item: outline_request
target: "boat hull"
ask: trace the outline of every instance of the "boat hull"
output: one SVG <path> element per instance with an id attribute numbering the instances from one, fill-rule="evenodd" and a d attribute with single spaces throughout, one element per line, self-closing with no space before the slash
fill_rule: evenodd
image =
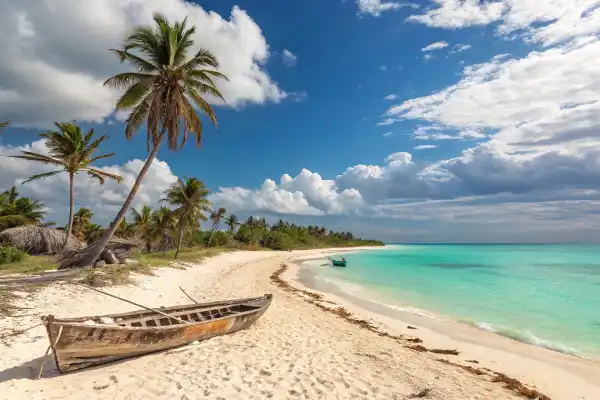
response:
<path id="1" fill-rule="evenodd" d="M 248 327 L 264 314 L 272 299 L 271 294 L 258 298 L 202 305 L 174 307 L 159 310 L 182 317 L 181 311 L 186 312 L 186 308 L 192 310 L 208 310 L 239 304 L 250 304 L 256 306 L 250 310 L 205 321 L 191 322 L 185 324 L 176 322 L 170 326 L 136 327 L 112 325 L 87 325 L 82 322 L 85 318 L 60 320 L 48 315 L 45 319 L 46 327 L 58 370 L 62 373 L 69 372 L 118 360 L 160 351 L 184 345 L 195 341 L 204 340 L 215 336 L 237 332 Z M 136 313 L 126 313 L 107 316 L 116 319 Z M 135 314 L 143 319 L 144 313 Z"/>

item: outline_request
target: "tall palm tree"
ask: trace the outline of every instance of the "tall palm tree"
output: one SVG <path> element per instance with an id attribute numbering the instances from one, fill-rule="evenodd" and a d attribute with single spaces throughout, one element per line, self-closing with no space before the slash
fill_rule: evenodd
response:
<path id="1" fill-rule="evenodd" d="M 225 225 L 228 226 L 228 232 L 231 237 L 234 233 L 235 229 L 240 224 L 236 215 L 232 213 L 225 220 Z"/>
<path id="2" fill-rule="evenodd" d="M 222 207 L 217 210 L 213 211 L 212 211 L 209 218 L 211 219 L 212 223 L 211 232 L 207 245 L 207 247 L 209 247 L 212 240 L 212 238 L 216 230 L 218 230 L 221 220 L 225 215 L 226 213 L 226 209 Z"/>
<path id="3" fill-rule="evenodd" d="M 152 210 L 150 206 L 144 205 L 141 211 L 137 211 L 136 209 L 132 209 L 133 221 L 133 225 L 135 232 L 144 240 L 148 253 L 152 250 L 153 233 L 152 220 L 151 222 L 152 214 Z"/>
<path id="4" fill-rule="evenodd" d="M 69 218 L 65 240 L 63 248 L 67 243 L 72 230 L 74 205 L 74 176 L 80 172 L 85 172 L 91 177 L 96 179 L 103 185 L 106 179 L 111 179 L 121 183 L 122 178 L 118 175 L 112 174 L 92 167 L 89 165 L 98 160 L 112 157 L 114 153 L 106 154 L 92 157 L 93 153 L 97 150 L 101 143 L 106 140 L 108 136 L 102 136 L 92 141 L 94 133 L 92 128 L 85 136 L 80 127 L 74 122 L 56 122 L 57 131 L 50 131 L 39 135 L 45 139 L 45 144 L 49 151 L 49 155 L 35 153 L 23 150 L 20 155 L 10 157 L 33 161 L 60 168 L 54 171 L 33 175 L 22 184 L 54 176 L 62 172 L 67 172 L 69 177 Z"/>
<path id="5" fill-rule="evenodd" d="M 200 147 L 202 135 L 202 123 L 194 107 L 206 114 L 216 127 L 217 121 L 214 111 L 203 96 L 208 95 L 214 98 L 224 99 L 215 84 L 214 78 L 228 79 L 225 75 L 217 71 L 219 63 L 215 56 L 207 49 L 200 49 L 190 56 L 193 45 L 192 37 L 195 32 L 195 27 L 187 27 L 186 20 L 172 24 L 162 14 L 154 14 L 154 26 L 139 26 L 125 40 L 122 49 L 110 49 L 119 57 L 121 62 L 129 62 L 137 71 L 117 74 L 106 81 L 105 85 L 125 91 L 116 104 L 116 109 L 130 112 L 126 125 L 125 135 L 129 139 L 146 121 L 147 131 L 147 149 L 150 153 L 121 209 L 109 228 L 98 243 L 80 260 L 79 265 L 89 265 L 98 257 L 107 244 L 122 219 L 128 211 L 145 175 L 156 156 L 162 141 L 166 138 L 169 149 L 176 152 L 178 145 L 182 148 L 190 134 L 195 136 L 196 145 Z"/>
<path id="6" fill-rule="evenodd" d="M 186 225 L 191 224 L 197 224 L 198 219 L 205 221 L 208 219 L 204 213 L 210 210 L 210 203 L 206 198 L 210 192 L 205 187 L 203 182 L 194 177 L 188 178 L 184 177 L 183 180 L 179 179 L 168 189 L 165 192 L 165 198 L 160 201 L 167 201 L 171 205 L 177 207 L 172 213 L 179 219 L 179 227 L 177 247 L 175 257 L 176 259 L 181 249 L 183 234 Z"/>

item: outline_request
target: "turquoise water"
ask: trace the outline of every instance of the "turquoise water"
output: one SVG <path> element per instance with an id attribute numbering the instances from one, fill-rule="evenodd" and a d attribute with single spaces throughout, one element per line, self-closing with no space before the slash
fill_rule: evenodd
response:
<path id="1" fill-rule="evenodd" d="M 393 245 L 383 249 L 347 254 L 348 268 L 320 267 L 317 276 L 335 282 L 350 292 L 359 288 L 372 300 L 401 308 L 405 311 L 432 317 L 451 317 L 518 340 L 559 351 L 592 358 L 600 358 L 600 246 L 596 245 Z"/>

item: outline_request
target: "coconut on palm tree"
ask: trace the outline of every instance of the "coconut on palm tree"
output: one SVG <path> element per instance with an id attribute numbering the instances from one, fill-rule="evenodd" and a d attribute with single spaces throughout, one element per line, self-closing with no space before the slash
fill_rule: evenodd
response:
<path id="1" fill-rule="evenodd" d="M 135 72 L 126 72 L 115 75 L 106 81 L 105 85 L 125 91 L 116 104 L 116 109 L 128 112 L 125 134 L 128 139 L 145 123 L 147 128 L 147 149 L 150 153 L 121 209 L 99 242 L 92 247 L 78 264 L 89 265 L 100 255 L 129 209 L 140 186 L 162 143 L 166 140 L 169 150 L 174 151 L 185 144 L 190 134 L 194 136 L 196 145 L 200 147 L 203 126 L 196 109 L 207 115 L 213 124 L 218 125 L 214 110 L 203 96 L 224 100 L 216 85 L 214 78 L 228 79 L 225 75 L 217 71 L 220 63 L 209 50 L 201 48 L 193 51 L 194 44 L 192 37 L 195 32 L 195 27 L 188 27 L 185 20 L 171 24 L 162 14 L 154 14 L 154 26 L 142 26 L 135 28 L 131 34 L 127 36 L 121 49 L 111 49 L 120 59 L 122 63 L 127 62 L 134 67 Z"/>
<path id="2" fill-rule="evenodd" d="M 154 233 L 151 219 L 152 217 L 152 210 L 148 205 L 144 205 L 141 211 L 135 210 L 137 209 L 132 209 L 133 221 L 133 229 L 145 243 L 148 252 L 152 251 L 152 244 L 154 237 L 153 238 Z"/>
<path id="3" fill-rule="evenodd" d="M 211 233 L 208 240 L 207 247 L 209 247 L 211 243 L 214 234 L 216 230 L 218 230 L 221 220 L 225 215 L 226 213 L 226 209 L 222 207 L 217 210 L 212 211 L 209 218 L 212 222 Z"/>
<path id="4" fill-rule="evenodd" d="M 177 217 L 179 221 L 179 226 L 177 248 L 174 258 L 177 258 L 182 246 L 183 233 L 187 224 L 192 226 L 197 225 L 199 220 L 207 221 L 205 212 L 210 211 L 210 203 L 206 198 L 210 192 L 205 187 L 203 182 L 194 177 L 188 178 L 184 177 L 183 179 L 178 179 L 170 188 L 165 191 L 165 198 L 160 201 L 167 201 L 172 206 L 176 207 L 173 211 L 173 215 Z"/>
<path id="5" fill-rule="evenodd" d="M 74 178 L 76 174 L 83 172 L 98 180 L 100 184 L 104 184 L 106 178 L 121 182 L 122 178 L 118 175 L 109 173 L 90 166 L 94 161 L 111 157 L 115 154 L 112 153 L 92 157 L 102 142 L 106 140 L 108 136 L 102 136 L 92 141 L 94 133 L 93 129 L 84 135 L 80 127 L 74 122 L 56 122 L 57 131 L 50 131 L 39 135 L 45 139 L 45 144 L 49 151 L 48 155 L 26 151 L 22 151 L 20 155 L 10 156 L 15 158 L 38 162 L 60 168 L 53 171 L 33 175 L 22 184 L 36 180 L 48 178 L 64 172 L 68 172 L 69 182 L 69 219 L 67 227 L 67 233 L 64 245 L 66 245 L 73 226 L 74 196 Z"/>

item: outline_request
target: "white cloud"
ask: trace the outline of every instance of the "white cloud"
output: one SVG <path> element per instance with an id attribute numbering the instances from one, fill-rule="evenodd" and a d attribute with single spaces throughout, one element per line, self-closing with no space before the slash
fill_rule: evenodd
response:
<path id="1" fill-rule="evenodd" d="M 269 76 L 264 67 L 269 55 L 269 48 L 260 28 L 245 11 L 235 6 L 227 20 L 215 12 L 208 12 L 196 4 L 179 0 L 97 0 L 92 2 L 52 1 L 33 0 L 25 2 L 5 2 L 0 8 L 0 47 L 3 53 L 0 62 L 0 120 L 9 120 L 16 126 L 46 127 L 54 120 L 103 121 L 112 111 L 119 94 L 102 85 L 105 79 L 116 73 L 128 70 L 129 66 L 121 65 L 118 60 L 107 48 L 118 47 L 127 31 L 133 26 L 150 23 L 153 12 L 161 11 L 174 21 L 187 17 L 188 24 L 196 26 L 195 43 L 212 50 L 222 64 L 222 71 L 230 77 L 230 82 L 218 82 L 229 105 L 236 106 L 251 103 L 277 102 L 287 96 Z"/>
<path id="2" fill-rule="evenodd" d="M 482 2 L 478 0 L 432 0 L 438 6 L 428 9 L 423 15 L 411 15 L 407 21 L 422 23 L 432 27 L 451 28 L 461 28 L 476 25 L 485 25 L 501 18 L 506 6 L 503 1 L 493 2 Z"/>
<path id="3" fill-rule="evenodd" d="M 398 97 L 398 96 L 394 94 L 390 94 L 386 96 L 385 95 L 384 100 L 388 100 L 392 101 L 397 99 Z"/>
<path id="4" fill-rule="evenodd" d="M 462 78 L 458 83 L 431 95 L 409 100 L 390 108 L 386 114 L 389 118 L 418 119 L 456 129 L 480 132 L 484 129 L 498 132 L 491 137 L 501 141 L 513 151 L 523 150 L 527 151 L 557 149 L 563 151 L 573 151 L 577 147 L 592 146 L 599 143 L 600 122 L 596 116 L 597 103 L 600 99 L 600 72 L 591 61 L 600 58 L 600 41 L 595 39 L 556 47 L 540 52 L 533 52 L 521 59 L 509 59 L 497 57 L 485 63 L 465 67 Z"/>
<path id="5" fill-rule="evenodd" d="M 286 49 L 285 48 L 282 54 L 282 59 L 285 65 L 289 66 L 290 67 L 295 66 L 297 62 L 297 56 L 295 55 L 290 51 Z"/>
<path id="6" fill-rule="evenodd" d="M 66 173 L 43 180 L 35 181 L 22 185 L 20 184 L 31 175 L 54 170 L 56 168 L 29 161 L 9 158 L 5 156 L 19 154 L 20 151 L 31 151 L 45 154 L 49 153 L 42 139 L 30 144 L 16 147 L 12 146 L 0 145 L 0 190 L 15 185 L 21 194 L 41 201 L 53 211 L 47 217 L 60 223 L 66 223 L 68 208 L 68 179 Z M 75 179 L 75 203 L 77 208 L 82 207 L 89 207 L 95 215 L 94 221 L 106 224 L 114 218 L 130 191 L 140 170 L 144 164 L 143 160 L 135 159 L 126 162 L 122 165 L 113 165 L 99 168 L 108 172 L 121 175 L 124 183 L 119 184 L 113 181 L 108 181 L 103 185 L 99 185 L 97 181 L 90 178 L 85 174 L 78 174 Z M 156 207 L 164 191 L 177 179 L 167 163 L 156 159 L 151 166 L 142 184 L 134 201 L 134 208 L 147 204 Z"/>
<path id="7" fill-rule="evenodd" d="M 382 71 L 386 71 L 387 70 L 387 66 L 386 65 L 382 65 L 378 68 Z"/>
<path id="8" fill-rule="evenodd" d="M 421 150 L 437 148 L 439 146 L 433 145 L 419 145 L 414 147 L 415 150 Z"/>
<path id="9" fill-rule="evenodd" d="M 265 180 L 263 184 L 259 189 L 253 190 L 238 187 L 228 188 L 220 188 L 219 192 L 211 195 L 211 199 L 216 205 L 225 207 L 232 211 L 257 212 L 264 212 L 280 214 L 313 215 L 329 215 L 344 214 L 356 212 L 364 207 L 364 202 L 359 192 L 353 188 L 341 190 L 337 188 L 333 180 L 325 180 L 318 174 L 304 169 L 294 178 L 285 173 L 281 178 L 279 185 L 270 179 Z"/>
<path id="10" fill-rule="evenodd" d="M 475 128 L 468 128 L 460 130 L 437 124 L 425 126 L 419 125 L 413 132 L 413 138 L 416 140 L 462 140 L 481 139 L 486 137 L 486 135 L 481 129 Z"/>
<path id="11" fill-rule="evenodd" d="M 428 45 L 422 48 L 421 51 L 424 52 L 434 51 L 443 49 L 449 46 L 448 42 L 442 41 L 438 41 L 440 42 L 435 42 Z"/>
<path id="12" fill-rule="evenodd" d="M 395 124 L 395 120 L 391 118 L 387 118 L 377 123 L 377 126 L 388 126 L 393 124 L 394 122 Z"/>
<path id="13" fill-rule="evenodd" d="M 429 61 L 435 58 L 434 54 L 428 53 L 423 56 L 424 61 L 428 62 Z"/>
<path id="14" fill-rule="evenodd" d="M 409 21 L 422 23 L 432 27 L 447 28 L 451 29 L 485 25 L 495 22 L 498 23 L 497 34 L 505 36 L 519 35 L 528 40 L 546 45 L 552 45 L 578 37 L 596 34 L 600 32 L 600 11 L 597 0 L 550 0 L 541 2 L 529 0 L 502 0 L 494 1 L 466 0 L 432 0 L 435 6 L 428 9 L 421 15 L 413 15 L 408 18 Z"/>
<path id="15" fill-rule="evenodd" d="M 472 48 L 472 46 L 468 44 L 457 44 L 453 46 L 451 52 L 450 50 L 450 54 L 454 54 L 463 52 L 468 50 Z"/>
<path id="16" fill-rule="evenodd" d="M 380 16 L 382 12 L 391 11 L 410 6 L 410 5 L 390 1 L 374 0 L 357 0 L 356 3 L 359 9 L 359 14 L 369 14 L 376 17 Z"/>
<path id="17" fill-rule="evenodd" d="M 393 135 L 393 132 L 390 131 L 385 133 L 381 136 L 385 137 L 388 137 Z"/>

